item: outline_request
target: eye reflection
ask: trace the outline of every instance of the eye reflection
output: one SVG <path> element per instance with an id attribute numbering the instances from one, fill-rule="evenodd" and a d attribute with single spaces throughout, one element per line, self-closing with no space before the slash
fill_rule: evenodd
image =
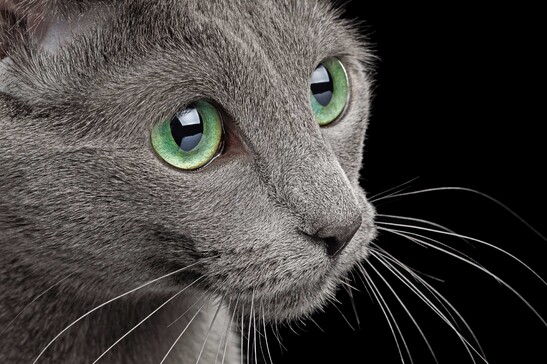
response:
<path id="1" fill-rule="evenodd" d="M 192 108 L 185 109 L 185 111 L 175 115 L 170 122 L 171 132 L 176 143 L 182 151 L 188 152 L 194 149 L 199 143 L 202 138 L 203 132 L 203 123 L 200 115 L 196 108 Z"/>
<path id="2" fill-rule="evenodd" d="M 319 104 L 323 106 L 327 106 L 331 102 L 333 95 L 333 89 L 334 89 L 331 75 L 325 67 L 321 63 L 315 70 L 312 75 L 310 87 L 313 95 Z"/>

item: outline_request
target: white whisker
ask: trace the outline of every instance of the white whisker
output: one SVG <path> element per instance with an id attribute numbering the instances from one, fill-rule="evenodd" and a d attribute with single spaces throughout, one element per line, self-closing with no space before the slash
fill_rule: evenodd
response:
<path id="1" fill-rule="evenodd" d="M 287 349 L 283 344 L 280 332 L 279 331 L 279 326 L 278 324 L 274 322 L 273 327 L 273 333 L 281 350 L 285 350 L 286 351 Z"/>
<path id="2" fill-rule="evenodd" d="M 379 200 L 379 198 L 384 196 L 387 194 L 391 195 L 392 194 L 397 194 L 402 192 L 407 188 L 408 188 L 410 184 L 418 179 L 420 177 L 416 177 L 412 179 L 399 185 L 379 193 L 371 196 L 367 198 L 371 203 L 373 203 Z"/>
<path id="3" fill-rule="evenodd" d="M 437 358 L 426 336 L 420 326 L 416 321 L 413 316 L 399 296 L 392 287 L 371 262 L 369 262 L 370 267 L 371 267 L 384 283 L 392 293 L 393 295 L 407 314 L 419 332 L 426 344 L 436 363 L 438 363 Z M 372 256 L 375 257 L 383 264 L 383 262 L 376 256 L 374 252 L 371 251 Z"/>
<path id="4" fill-rule="evenodd" d="M 453 324 L 417 287 L 407 280 L 403 280 L 401 276 L 396 272 L 398 272 L 393 266 L 379 258 L 378 256 L 374 255 L 375 258 L 390 272 L 410 289 L 414 293 L 439 317 L 446 323 L 459 338 L 462 342 L 472 361 L 476 363 L 475 359 L 470 350 L 470 348 L 482 358 L 487 363 L 486 359 L 468 342 Z M 391 286 L 389 288 L 396 297 L 419 331 L 422 337 L 425 341 L 436 362 L 438 362 L 427 339 L 419 326 Z M 383 278 L 375 267 L 371 263 L 370 265 L 386 284 L 388 285 L 387 281 Z"/>
<path id="5" fill-rule="evenodd" d="M 92 364 L 95 364 L 109 352 L 113 348 L 126 337 L 139 327 L 152 316 L 158 312 L 162 308 L 189 288 L 203 278 L 201 275 L 200 277 L 172 296 L 159 306 L 142 320 L 127 332 L 115 342 L 98 357 Z"/>
<path id="6" fill-rule="evenodd" d="M 531 304 L 517 291 L 511 286 L 490 271 L 485 268 L 478 265 L 473 262 L 458 255 L 429 243 L 425 242 L 418 238 L 412 236 L 418 235 L 413 233 L 397 230 L 392 229 L 380 228 L 397 235 L 405 237 L 411 241 L 418 240 L 424 244 L 426 244 L 434 249 L 435 249 L 455 258 L 472 266 L 480 270 L 488 275 L 493 278 L 508 289 L 520 299 L 541 321 L 547 327 L 547 323 L 545 320 Z"/>
<path id="7" fill-rule="evenodd" d="M 226 337 L 223 354 L 221 364 L 224 364 L 226 354 L 228 345 L 229 334 L 231 333 L 231 329 L 237 309 L 237 307 L 240 297 L 238 296 L 235 303 L 233 312 L 231 316 L 230 322 L 225 336 Z"/>
<path id="8" fill-rule="evenodd" d="M 422 235 L 420 235 L 420 237 L 430 242 L 432 242 L 447 249 L 447 250 L 451 251 L 456 254 L 459 254 L 467 259 L 480 266 L 483 266 L 478 262 L 472 258 L 468 255 L 453 247 L 447 244 L 435 239 L 428 236 Z M 414 243 L 426 249 L 430 249 L 428 248 L 430 247 L 420 242 L 414 241 Z M 389 223 L 377 221 L 377 225 L 389 225 L 392 223 Z"/>
<path id="9" fill-rule="evenodd" d="M 448 315 L 453 323 L 459 328 L 458 322 L 453 316 L 449 309 L 446 306 L 443 301 L 438 298 L 432 291 L 433 287 L 430 285 L 416 273 L 415 273 L 413 269 L 398 260 L 386 251 L 378 247 L 371 248 L 371 250 L 374 250 L 375 258 L 382 257 L 387 264 L 386 260 L 391 262 L 401 268 L 408 273 L 417 281 L 423 285 L 430 292 L 437 302 L 441 305 Z M 397 273 L 402 274 L 399 270 L 396 270 Z M 421 294 L 422 292 L 418 289 L 417 291 Z M 404 279 L 406 277 L 403 275 Z M 419 295 L 418 293 L 415 294 Z"/>
<path id="10" fill-rule="evenodd" d="M 225 333 L 222 337 L 221 335 L 218 345 L 214 363 L 216 364 L 218 360 L 222 346 L 222 342 L 226 342 L 228 333 L 227 331 L 229 326 L 230 321 L 229 320 L 229 316 L 226 316 L 224 325 L 222 326 L 225 327 Z M 231 308 L 231 302 L 229 301 L 227 309 L 227 312 L 229 312 Z"/>
<path id="11" fill-rule="evenodd" d="M 351 330 L 356 331 L 354 327 L 352 326 L 350 322 L 345 316 L 338 306 L 334 302 L 332 306 L 333 306 L 338 312 L 351 329 Z"/>
<path id="12" fill-rule="evenodd" d="M 370 291 L 369 286 L 369 285 L 364 282 L 362 277 L 360 276 L 362 275 L 357 274 L 358 279 L 359 279 L 366 291 L 373 305 L 375 302 L 373 296 Z M 353 275 L 353 270 L 351 273 L 355 281 L 355 275 Z M 359 266 L 358 269 L 360 272 Z M 372 241 L 371 244 L 373 243 Z"/>
<path id="13" fill-rule="evenodd" d="M 250 362 L 250 345 L 251 339 L 250 332 L 251 334 L 252 321 L 254 305 L 254 295 L 255 293 L 253 289 L 253 293 L 251 299 L 251 305 L 249 317 L 249 325 L 247 339 L 247 364 L 251 363 Z"/>
<path id="14" fill-rule="evenodd" d="M 269 341 L 267 336 L 267 332 L 265 318 L 264 310 L 262 305 L 261 304 L 261 308 L 263 320 L 263 324 L 265 339 L 267 352 L 269 360 L 270 360 L 270 364 L 273 364 L 273 362 L 269 346 Z"/>
<path id="15" fill-rule="evenodd" d="M 60 332 L 46 345 L 35 359 L 32 364 L 36 364 L 48 348 L 62 335 L 73 326 L 94 312 L 111 303 L 119 299 L 137 291 L 154 283 L 171 276 L 175 275 L 184 271 L 201 263 L 202 262 L 195 262 L 195 263 L 155 279 L 147 282 L 137 287 L 103 303 L 93 309 L 89 311 L 84 314 L 67 326 Z"/>
<path id="16" fill-rule="evenodd" d="M 325 332 L 321 326 L 311 317 L 306 318 L 313 323 L 322 333 L 326 333 Z"/>
<path id="17" fill-rule="evenodd" d="M 435 192 L 457 191 L 468 192 L 478 195 L 493 202 L 508 212 L 516 218 L 523 224 L 545 241 L 547 241 L 547 238 L 536 229 L 519 215 L 507 206 L 491 196 L 476 190 L 468 188 L 458 187 L 443 187 L 439 188 L 433 188 L 416 191 L 411 192 L 401 193 L 394 195 L 379 198 L 374 201 L 377 202 L 386 199 L 409 196 L 426 193 Z"/>
<path id="18" fill-rule="evenodd" d="M 405 347 L 406 351 L 410 358 L 412 363 L 412 360 L 406 341 L 403 336 L 398 325 L 395 320 L 389 308 L 383 298 L 381 294 L 369 275 L 364 266 L 363 267 L 359 262 L 358 266 L 360 270 L 363 275 L 365 280 L 370 287 L 372 293 L 378 303 L 383 314 L 387 322 L 394 339 L 402 364 L 406 363 L 405 362 L 402 350 L 397 336 L 393 325 L 392 324 L 392 320 L 398 333 L 402 340 Z"/>
<path id="19" fill-rule="evenodd" d="M 255 363 L 258 359 L 257 352 L 257 333 L 256 316 L 256 312 L 254 312 L 253 315 L 253 339 L 254 353 L 254 357 Z"/>
<path id="20" fill-rule="evenodd" d="M 53 289 L 61 284 L 75 274 L 75 272 L 69 274 L 47 289 L 37 296 L 20 311 L 19 312 L 6 326 L 0 333 L 1 337 L 11 326 L 30 306 Z"/>
<path id="21" fill-rule="evenodd" d="M 206 291 L 204 291 L 193 304 L 189 307 L 181 314 L 174 320 L 167 325 L 168 328 L 172 326 L 178 322 L 181 319 L 198 304 L 201 300 L 206 299 L 209 295 L 210 294 Z"/>
<path id="22" fill-rule="evenodd" d="M 192 317 L 190 320 L 176 339 L 171 346 L 159 364 L 163 364 L 173 349 L 177 344 L 180 340 L 184 334 L 201 311 L 208 301 L 205 301 Z"/>
<path id="23" fill-rule="evenodd" d="M 399 266 L 409 274 L 419 283 L 423 285 L 441 305 L 446 311 L 459 330 L 458 323 L 452 315 L 450 311 L 454 313 L 464 325 L 472 337 L 482 357 L 486 358 L 484 351 L 470 326 L 459 312 L 446 298 L 426 281 L 416 274 L 408 267 L 383 249 L 381 251 L 377 251 L 377 254 Z M 399 279 L 403 279 L 414 287 L 414 286 L 399 270 L 392 273 L 394 274 L 398 273 Z M 422 292 L 416 287 L 414 292 L 420 299 L 426 303 L 421 296 Z M 385 263 L 389 264 L 386 260 Z"/>
<path id="24" fill-rule="evenodd" d="M 345 287 L 348 294 L 350 298 L 350 300 L 352 307 L 356 320 L 358 329 L 361 330 L 361 325 L 360 320 L 352 291 L 353 286 L 347 285 L 349 286 Z"/>
<path id="25" fill-rule="evenodd" d="M 210 325 L 206 333 L 205 339 L 201 349 L 199 353 L 198 358 L 196 362 L 196 364 L 198 364 L 200 360 L 207 342 L 208 338 L 213 327 L 216 319 L 221 308 L 223 303 L 224 297 L 222 297 L 219 303 Z"/>
<path id="26" fill-rule="evenodd" d="M 240 336 L 240 354 L 241 364 L 245 363 L 244 362 L 244 338 L 243 332 L 244 326 L 244 309 L 245 309 L 244 305 L 242 305 L 241 322 L 240 327 L 241 331 Z"/>
<path id="27" fill-rule="evenodd" d="M 473 238 L 468 236 L 455 233 L 451 233 L 428 228 L 405 224 L 387 223 L 380 223 L 384 225 L 399 227 L 431 232 L 444 235 L 453 236 L 459 238 L 463 238 L 475 242 L 479 243 L 496 250 L 516 261 L 524 267 L 534 275 L 547 287 L 547 282 L 537 273 L 533 269 L 518 258 L 512 254 L 494 245 L 479 239 Z M 408 232 L 410 234 L 414 234 L 409 232 Z M 475 261 L 474 263 L 478 265 Z"/>
<path id="28" fill-rule="evenodd" d="M 375 250 L 376 252 L 381 253 L 392 259 L 400 264 L 401 267 L 404 267 L 405 270 L 411 271 L 413 275 L 426 277 L 430 279 L 434 280 L 438 282 L 445 283 L 445 280 L 423 272 L 407 265 L 398 260 L 391 254 L 374 242 L 370 242 L 370 248 Z M 436 240 L 433 241 L 437 242 Z"/>
<path id="29" fill-rule="evenodd" d="M 261 323 L 262 318 L 261 313 L 262 311 L 263 313 L 263 304 L 261 301 L 260 306 L 260 310 L 257 310 L 258 318 L 258 324 L 257 326 L 255 322 L 255 331 L 258 331 L 257 336 L 258 334 L 259 339 L 258 343 L 261 355 L 262 358 L 264 363 L 266 362 L 266 358 L 264 352 L 263 344 L 262 343 L 262 339 L 266 339 L 266 333 L 262 334 L 261 331 L 262 326 Z"/>
<path id="30" fill-rule="evenodd" d="M 408 221 L 417 222 L 427 225 L 432 226 L 444 231 L 456 234 L 456 232 L 442 225 L 428 220 L 415 218 L 404 216 L 396 215 L 380 214 L 376 214 L 377 217 L 381 218 L 385 218 L 397 220 L 404 220 Z M 475 248 L 475 246 L 470 242 L 466 239 L 461 238 L 461 239 L 472 247 Z"/>

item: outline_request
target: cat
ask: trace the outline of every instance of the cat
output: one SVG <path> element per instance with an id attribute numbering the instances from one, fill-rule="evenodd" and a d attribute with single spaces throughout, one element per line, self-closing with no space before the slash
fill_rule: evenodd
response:
<path id="1" fill-rule="evenodd" d="M 268 341 L 257 347 L 269 324 L 298 322 L 334 301 L 337 288 L 348 287 L 347 274 L 361 270 L 372 295 L 382 307 L 381 295 L 372 282 L 374 267 L 392 269 L 396 277 L 427 294 L 427 286 L 374 242 L 378 230 L 399 234 L 424 245 L 432 242 L 415 234 L 440 227 L 424 222 L 412 232 L 398 231 L 418 222 L 377 215 L 372 204 L 400 194 L 395 190 L 369 199 L 358 183 L 373 84 L 373 55 L 354 24 L 341 18 L 339 9 L 325 1 L 218 1 L 174 0 L 136 1 L 0 0 L 0 362 L 5 363 L 235 363 L 259 360 L 260 355 L 269 356 Z M 424 295 L 436 312 L 458 334 L 469 353 L 480 361 L 480 346 L 465 332 L 464 323 L 442 298 Z M 402 362 L 406 354 L 402 341 L 397 343 Z M 404 274 L 417 281 L 405 281 Z"/>
<path id="2" fill-rule="evenodd" d="M 270 322 L 288 322 L 308 316 L 333 300 L 337 286 L 359 262 L 365 260 L 376 233 L 375 211 L 358 182 L 372 86 L 371 55 L 353 24 L 341 18 L 338 10 L 326 0 L 209 1 L 187 0 L 86 1 L 2 0 L 0 88 L 0 323 L 0 363 L 77 363 L 101 361 L 107 363 L 239 363 L 245 350 L 240 340 Z"/>

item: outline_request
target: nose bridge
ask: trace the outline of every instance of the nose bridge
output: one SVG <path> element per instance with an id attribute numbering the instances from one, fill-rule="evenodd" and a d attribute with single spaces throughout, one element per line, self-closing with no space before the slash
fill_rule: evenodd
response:
<path id="1" fill-rule="evenodd" d="M 262 90 L 251 96 L 260 107 L 246 113 L 248 117 L 244 118 L 246 133 L 251 139 L 252 149 L 257 155 L 256 161 L 260 173 L 278 200 L 300 218 L 301 222 L 300 230 L 309 235 L 318 235 L 322 238 L 354 235 L 347 232 L 355 231 L 354 227 L 361 224 L 361 216 L 359 204 L 348 179 L 329 145 L 325 142 L 309 105 L 309 93 L 299 88 L 293 89 L 294 82 L 289 82 L 280 74 L 267 73 L 271 77 L 264 81 Z"/>
<path id="2" fill-rule="evenodd" d="M 303 158 L 286 165 L 277 184 L 278 188 L 278 195 L 292 211 L 302 219 L 302 231 L 313 236 L 322 230 L 325 236 L 334 236 L 337 232 L 331 231 L 353 223 L 357 218 L 361 220 L 359 205 L 348 180 L 336 159 L 327 152 L 309 154 L 307 158 Z"/>
<path id="3" fill-rule="evenodd" d="M 283 123 L 273 130 L 272 140 L 268 149 L 269 157 L 260 159 L 268 161 L 262 170 L 267 173 L 267 177 L 276 197 L 296 215 L 301 219 L 301 230 L 306 234 L 315 235 L 321 230 L 325 236 L 333 236 L 337 234 L 336 230 L 345 229 L 348 225 L 355 226 L 357 219 L 360 225 L 361 217 L 359 204 L 355 196 L 350 183 L 328 144 L 324 140 L 321 133 L 311 115 L 290 115 L 288 121 L 291 125 L 287 127 L 287 120 L 278 122 Z"/>

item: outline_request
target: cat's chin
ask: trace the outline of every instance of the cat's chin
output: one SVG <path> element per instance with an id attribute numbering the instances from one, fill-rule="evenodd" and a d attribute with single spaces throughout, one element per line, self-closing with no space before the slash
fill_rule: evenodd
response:
<path id="1" fill-rule="evenodd" d="M 327 274 L 319 276 L 313 281 L 307 280 L 299 282 L 288 283 L 283 290 L 279 290 L 274 293 L 267 291 L 256 291 L 251 294 L 243 294 L 236 297 L 228 299 L 229 306 L 236 311 L 236 315 L 243 315 L 244 317 L 255 316 L 267 322 L 273 322 L 280 323 L 289 322 L 308 317 L 321 310 L 327 305 L 335 299 L 336 293 L 340 287 L 341 283 L 347 276 L 351 270 L 356 268 L 357 262 L 362 261 L 366 259 L 367 251 L 366 247 L 362 247 L 361 252 L 355 253 L 363 258 L 348 264 L 344 264 L 337 267 Z"/>
<path id="2" fill-rule="evenodd" d="M 235 314 L 246 318 L 253 317 L 259 318 L 267 322 L 274 322 L 278 323 L 289 322 L 309 316 L 322 308 L 328 304 L 329 300 L 333 298 L 337 288 L 337 280 L 333 279 L 329 279 L 322 284 L 314 286 L 310 289 L 308 286 L 305 290 L 300 287 L 296 287 L 291 291 L 287 291 L 286 294 L 273 296 L 266 294 L 257 295 L 248 297 L 232 299 L 228 303 L 233 311 L 235 307 Z"/>

